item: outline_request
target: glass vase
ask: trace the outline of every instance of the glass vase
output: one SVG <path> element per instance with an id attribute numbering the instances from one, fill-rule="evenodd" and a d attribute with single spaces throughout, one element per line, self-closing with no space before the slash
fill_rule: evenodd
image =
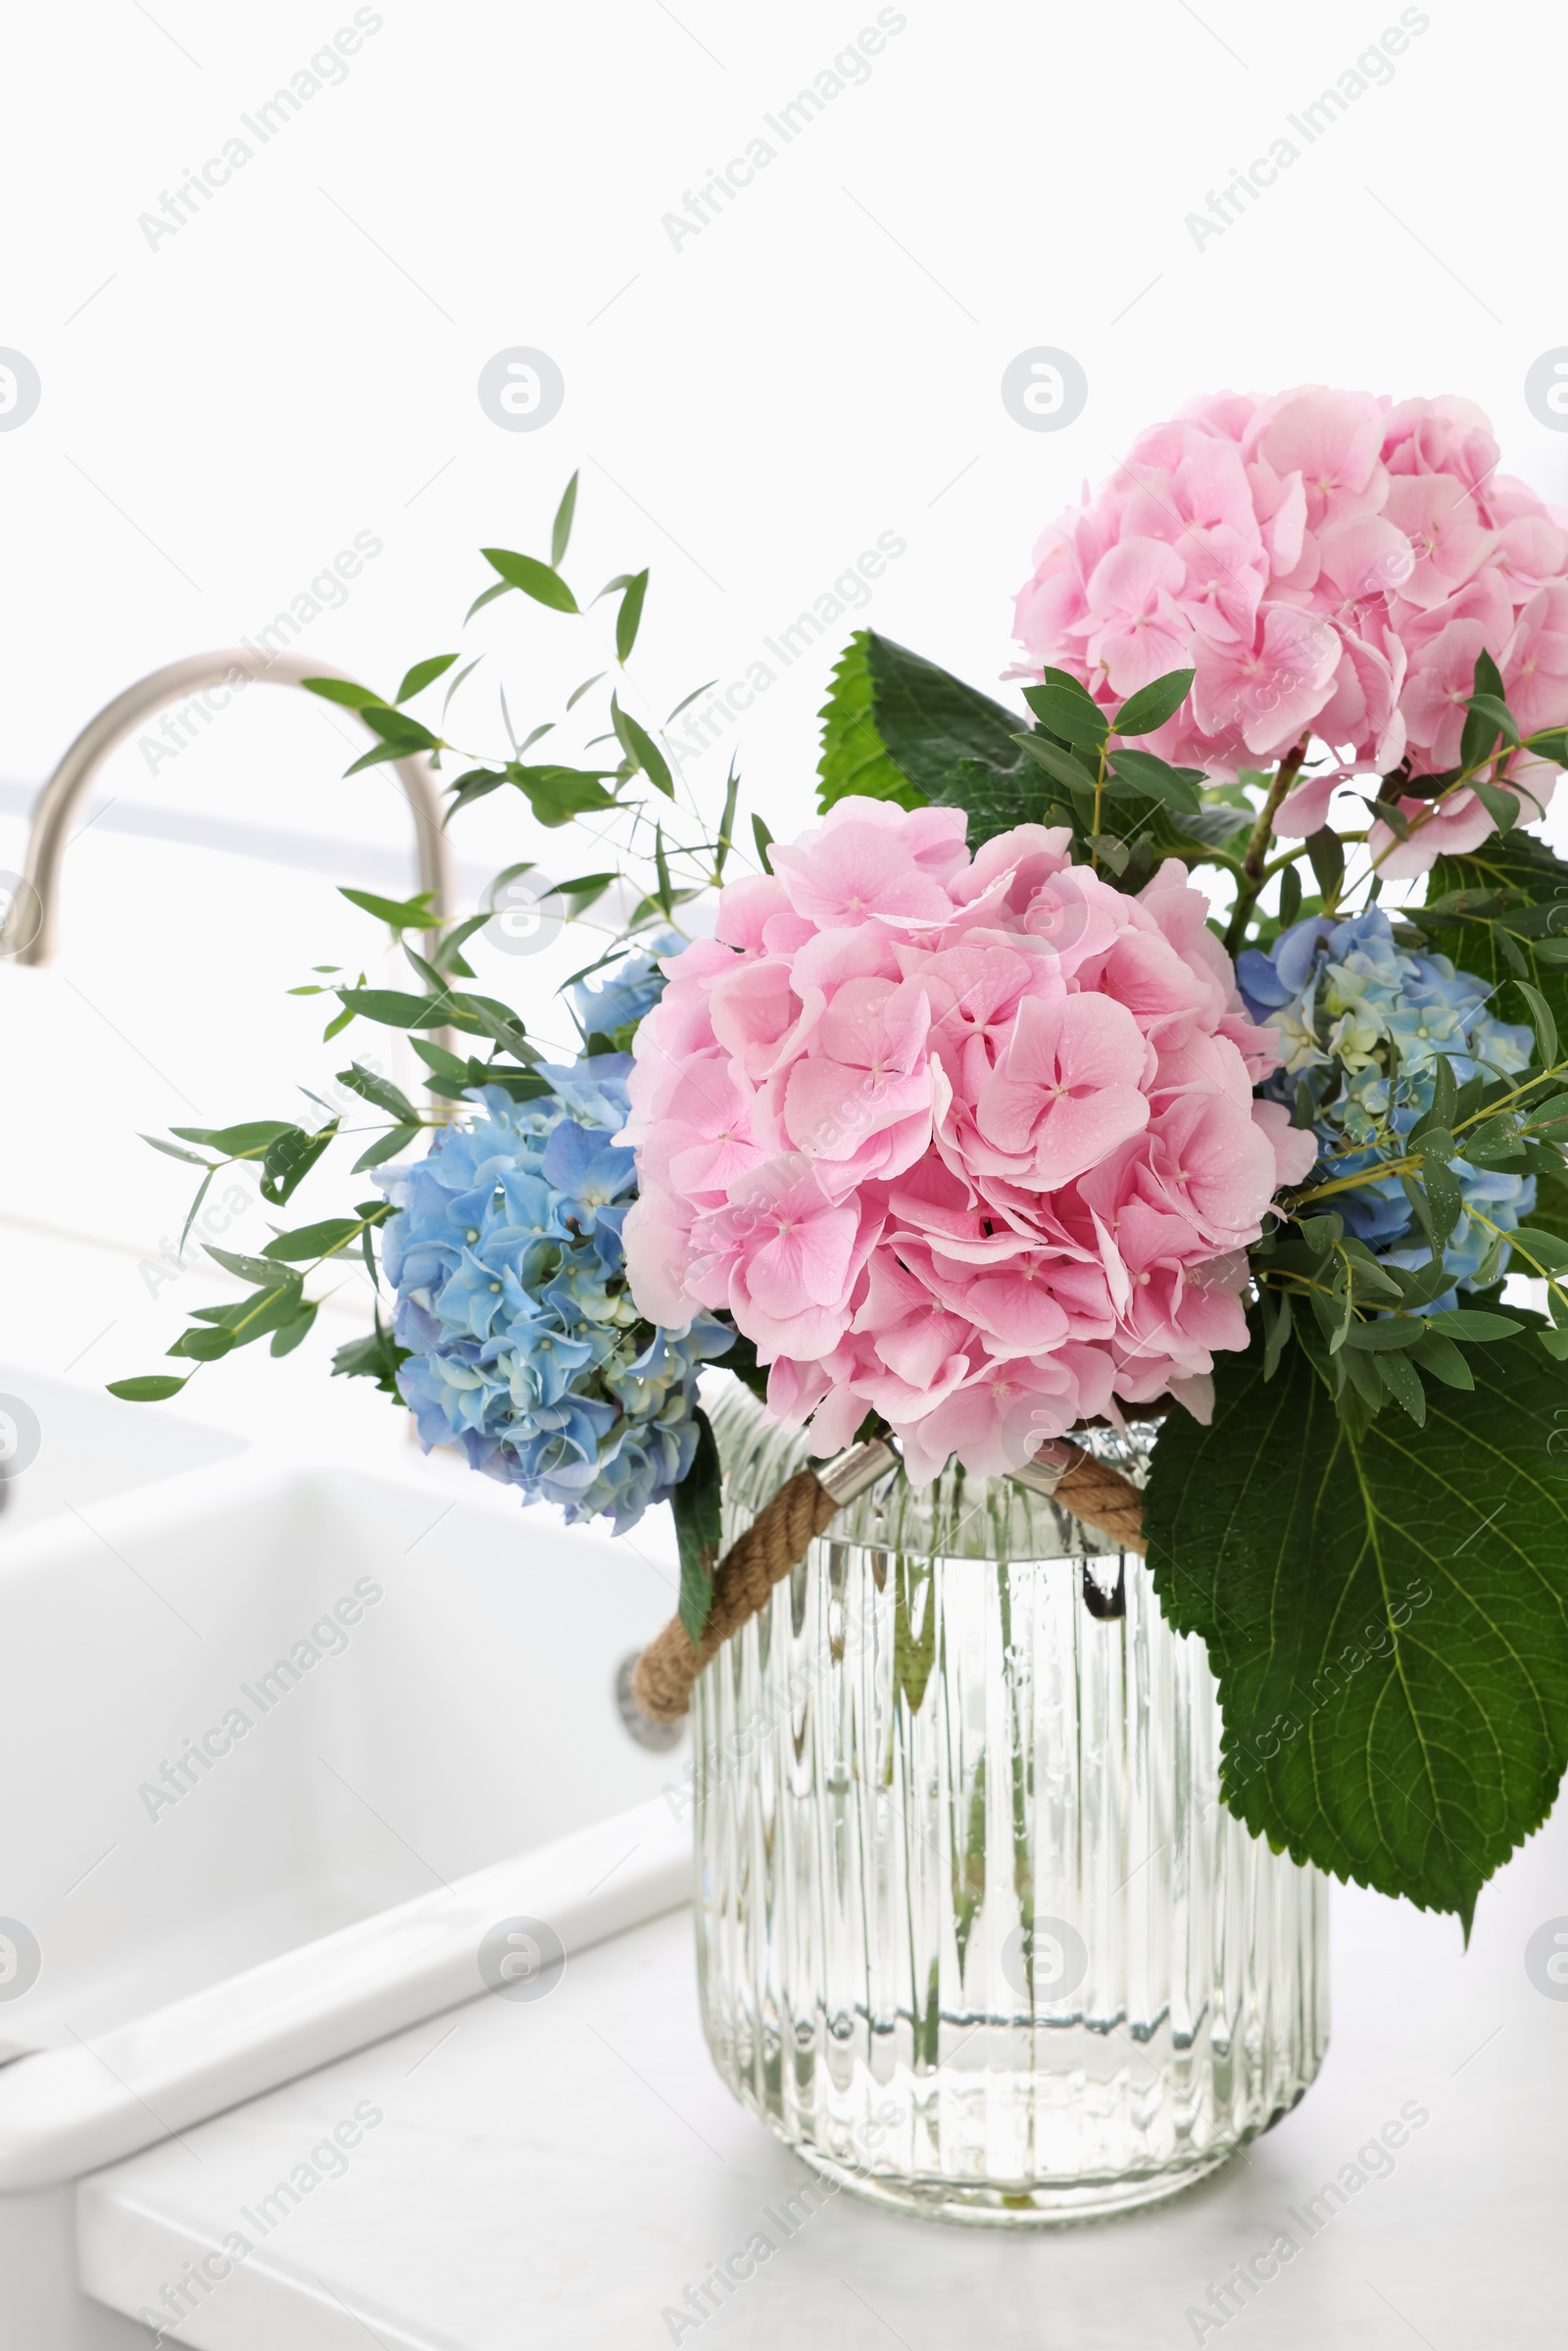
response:
<path id="1" fill-rule="evenodd" d="M 875 2200 L 949 2220 L 1029 2224 L 1105 2215 L 1161 2198 L 1200 2179 L 1291 2109 L 1316 2075 L 1327 2040 L 1326 1889 L 1320 1878 L 1254 1839 L 1217 1800 L 1220 1715 L 1203 1646 L 1164 1623 L 1145 1564 L 1008 1479 L 975 1480 L 955 1467 L 919 1494 L 897 1471 L 851 1507 L 700 1677 L 693 1698 L 698 1956 L 705 2030 L 717 2067 L 739 2099 L 823 2175 Z M 725 1473 L 727 1542 L 808 1456 L 800 1438 L 766 1424 L 755 1398 L 732 1383 L 713 1413 Z M 1088 1439 L 1141 1483 L 1153 1430 Z"/>

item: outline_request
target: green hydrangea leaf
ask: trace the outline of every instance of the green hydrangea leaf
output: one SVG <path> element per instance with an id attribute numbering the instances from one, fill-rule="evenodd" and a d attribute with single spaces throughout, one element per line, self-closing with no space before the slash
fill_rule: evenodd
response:
<path id="1" fill-rule="evenodd" d="M 1219 1359 L 1212 1426 L 1174 1412 L 1160 1435 L 1144 1507 L 1150 1560 L 1162 1609 L 1177 1628 L 1204 1638 L 1223 1708 L 1222 1787 L 1227 1803 L 1255 1834 L 1338 1876 L 1469 1920 L 1482 1884 L 1547 1816 L 1568 1758 L 1568 1463 L 1550 1449 L 1568 1415 L 1568 1369 L 1548 1359 L 1534 1331 L 1464 1350 L 1474 1392 L 1430 1387 L 1423 1428 L 1397 1409 L 1347 1426 L 1302 1348 L 1289 1348 L 1265 1386 L 1261 1344 Z"/>
<path id="2" fill-rule="evenodd" d="M 872 683 L 866 656 L 866 632 L 857 632 L 833 671 L 828 701 L 819 713 L 822 723 L 818 806 L 824 812 L 840 799 L 853 795 L 887 800 L 909 809 L 925 805 L 927 798 L 890 757 L 876 727 L 872 705 Z"/>
<path id="3" fill-rule="evenodd" d="M 1568 865 L 1533 836 L 1516 831 L 1494 835 L 1473 851 L 1438 858 L 1430 871 L 1427 898 L 1446 917 L 1434 935 L 1434 945 L 1459 967 L 1483 977 L 1494 991 L 1490 1008 L 1505 1020 L 1534 1024 L 1533 1010 L 1514 983 L 1522 979 L 1539 992 L 1559 1036 L 1568 1036 L 1568 965 L 1557 959 L 1557 951 L 1568 942 Z"/>
<path id="4" fill-rule="evenodd" d="M 1023 763 L 1014 738 L 1020 717 L 948 671 L 870 630 L 857 632 L 834 673 L 833 695 L 823 713 L 824 731 L 818 805 L 824 808 L 853 791 L 894 800 L 914 808 L 939 796 L 956 765 L 976 759 L 1002 775 L 1019 776 Z"/>

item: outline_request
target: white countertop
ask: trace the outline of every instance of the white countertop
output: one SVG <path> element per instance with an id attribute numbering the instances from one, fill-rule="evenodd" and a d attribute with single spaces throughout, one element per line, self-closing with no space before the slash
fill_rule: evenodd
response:
<path id="1" fill-rule="evenodd" d="M 1568 2183 L 1568 2002 L 1545 1998 L 1526 1977 L 1523 1946 L 1538 1925 L 1568 1910 L 1568 1821 L 1561 1814 L 1483 1895 L 1468 1956 L 1455 1924 L 1354 1890 L 1334 1890 L 1334 2037 L 1322 2077 L 1296 2113 L 1218 2176 L 1147 2214 L 1066 2230 L 1006 2232 L 911 2221 L 841 2195 L 803 2221 L 788 2242 L 770 2218 L 811 2176 L 734 2103 L 710 2067 L 698 2021 L 689 1913 L 655 1920 L 574 1959 L 546 1999 L 516 2003 L 484 1996 L 98 2175 L 80 2188 L 83 2282 L 115 2307 L 132 2313 L 234 2229 L 256 2246 L 172 2339 L 223 2351 L 619 2351 L 675 2340 L 768 2351 L 814 2338 L 837 2350 L 1136 2351 L 1224 2338 L 1264 2351 L 1312 2351 L 1361 2341 L 1463 2351 L 1554 2351 L 1563 2343 L 1563 2202 Z M 1226 2326 L 1200 2331 L 1187 2314 L 1231 2266 L 1300 2227 L 1290 2217 L 1408 2104 L 1431 2118 Z M 243 2217 L 359 2107 L 381 2115 L 344 2161 L 263 2237 Z M 663 2317 L 712 2264 L 742 2250 L 760 2229 L 779 2247 L 699 2328 Z"/>

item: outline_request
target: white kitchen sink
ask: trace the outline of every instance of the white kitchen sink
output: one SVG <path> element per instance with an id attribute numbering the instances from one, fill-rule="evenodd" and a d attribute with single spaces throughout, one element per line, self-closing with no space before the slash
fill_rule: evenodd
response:
<path id="1" fill-rule="evenodd" d="M 415 1467 L 406 1479 L 268 1462 L 253 1453 L 113 1495 L 68 1506 L 0 1543 L 0 1771 L 12 1795 L 0 1881 L 0 2340 L 55 2351 L 122 2338 L 75 2300 L 68 2220 L 72 2179 L 482 1987 L 475 1949 L 484 1926 L 541 1902 L 577 1943 L 685 1898 L 680 1751 L 648 1752 L 625 1730 L 615 1699 L 615 1669 L 669 1614 L 674 1570 L 637 1544 L 567 1529 L 485 1481 Z"/>

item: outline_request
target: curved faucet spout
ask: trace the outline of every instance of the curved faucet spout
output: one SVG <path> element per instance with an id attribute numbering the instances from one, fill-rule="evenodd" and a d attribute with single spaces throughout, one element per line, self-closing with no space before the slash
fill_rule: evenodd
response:
<path id="1" fill-rule="evenodd" d="M 33 814 L 25 857 L 24 882 L 7 912 L 0 954 L 23 964 L 41 965 L 54 955 L 58 941 L 61 873 L 72 816 L 105 759 L 148 717 L 172 705 L 212 687 L 256 684 L 301 686 L 306 677 L 341 678 L 346 674 L 323 662 L 282 653 L 267 661 L 246 648 L 196 655 L 163 667 L 128 688 L 98 712 L 68 749 L 40 794 Z M 391 762 L 414 815 L 419 889 L 431 893 L 434 918 L 446 916 L 453 905 L 451 861 L 436 784 L 423 755 L 414 755 Z"/>

